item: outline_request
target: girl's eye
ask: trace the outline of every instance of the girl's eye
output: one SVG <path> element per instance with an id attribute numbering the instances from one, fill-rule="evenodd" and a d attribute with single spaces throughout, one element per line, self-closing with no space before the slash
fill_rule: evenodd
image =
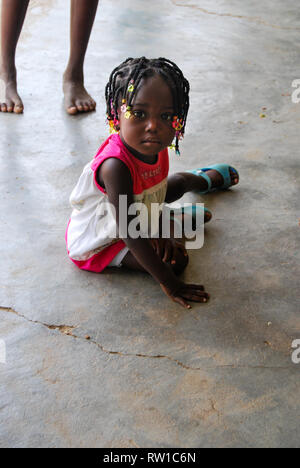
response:
<path id="1" fill-rule="evenodd" d="M 134 118 L 135 117 L 139 119 L 141 119 L 145 118 L 145 112 L 143 111 L 133 111 Z"/>
<path id="2" fill-rule="evenodd" d="M 173 117 L 172 114 L 165 113 L 161 115 L 162 120 L 167 121 L 171 121 Z"/>

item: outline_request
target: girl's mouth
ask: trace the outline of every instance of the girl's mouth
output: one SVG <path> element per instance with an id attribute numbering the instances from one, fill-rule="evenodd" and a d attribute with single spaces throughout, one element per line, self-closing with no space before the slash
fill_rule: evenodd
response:
<path id="1" fill-rule="evenodd" d="M 152 145 L 153 144 L 160 145 L 160 141 L 152 139 L 146 139 L 148 140 L 144 140 L 143 143 L 146 144 Z"/>

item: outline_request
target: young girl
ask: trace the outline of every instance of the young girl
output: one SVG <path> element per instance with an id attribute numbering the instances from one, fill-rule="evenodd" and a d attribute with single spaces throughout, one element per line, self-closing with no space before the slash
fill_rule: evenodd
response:
<path id="1" fill-rule="evenodd" d="M 175 137 L 174 147 L 179 154 L 179 142 L 184 133 L 189 106 L 189 84 L 178 67 L 169 60 L 162 58 L 150 60 L 143 57 L 136 59 L 129 58 L 113 71 L 106 87 L 107 117 L 111 128 L 114 133 L 103 143 L 92 162 L 87 164 L 70 198 L 71 205 L 73 209 L 66 236 L 68 252 L 71 259 L 79 268 L 99 273 L 109 266 L 121 266 L 150 273 L 159 284 L 166 295 L 176 302 L 187 308 L 191 307 L 187 301 L 208 302 L 209 296 L 202 285 L 194 284 L 186 284 L 177 277 L 188 265 L 188 256 L 183 243 L 174 237 L 174 232 L 167 240 L 161 236 L 156 239 L 142 237 L 134 238 L 129 235 L 120 235 L 119 217 L 126 211 L 127 227 L 135 217 L 128 215 L 130 206 L 135 202 L 143 202 L 148 208 L 149 214 L 153 203 L 171 203 L 180 198 L 188 191 L 206 193 L 214 190 L 227 188 L 240 182 L 236 169 L 224 164 L 187 172 L 177 173 L 168 177 L 169 166 L 168 149 Z M 121 198 L 126 199 L 126 204 L 121 206 Z"/>

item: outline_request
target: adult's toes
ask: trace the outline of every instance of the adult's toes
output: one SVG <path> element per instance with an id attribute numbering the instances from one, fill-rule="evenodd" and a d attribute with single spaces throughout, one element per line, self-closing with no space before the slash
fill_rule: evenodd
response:
<path id="1" fill-rule="evenodd" d="M 90 109 L 89 105 L 86 101 L 84 104 L 83 102 L 83 108 L 85 112 L 88 112 Z"/>
<path id="2" fill-rule="evenodd" d="M 7 106 L 4 102 L 2 105 L 1 103 L 1 112 L 7 112 Z"/>
<path id="3" fill-rule="evenodd" d="M 14 109 L 14 103 L 10 100 L 8 100 L 7 103 L 7 111 L 8 113 L 12 113 Z"/>
<path id="4" fill-rule="evenodd" d="M 77 107 L 75 105 L 71 105 L 71 106 L 67 108 L 67 113 L 70 115 L 74 115 L 78 113 Z"/>
<path id="5" fill-rule="evenodd" d="M 84 110 L 84 107 L 82 102 L 80 101 L 76 101 L 76 104 L 75 102 L 78 111 L 81 112 Z"/>
<path id="6" fill-rule="evenodd" d="M 23 113 L 24 107 L 20 104 L 16 104 L 14 107 L 14 113 L 19 114 Z"/>

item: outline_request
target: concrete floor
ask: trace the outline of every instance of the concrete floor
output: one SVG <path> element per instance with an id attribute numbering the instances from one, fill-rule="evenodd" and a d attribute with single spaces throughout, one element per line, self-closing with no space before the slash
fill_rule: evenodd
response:
<path id="1" fill-rule="evenodd" d="M 97 113 L 72 118 L 66 115 L 62 107 L 61 76 L 68 58 L 69 12 L 64 0 L 32 1 L 18 48 L 19 90 L 26 108 L 24 116 L 0 115 L 1 149 L 0 172 L 1 191 L 0 212 L 1 267 L 0 272 L 0 339 L 6 343 L 6 364 L 0 363 L 0 446 L 6 447 L 299 447 L 299 415 L 300 367 L 291 362 L 291 342 L 300 337 L 299 300 L 299 140 L 300 106 L 291 102 L 292 80 L 300 78 L 299 59 L 300 13 L 295 1 L 154 0 L 150 2 L 127 0 L 101 1 L 86 61 L 86 85 L 98 104 Z M 104 87 L 111 69 L 127 56 L 167 56 L 177 62 L 191 82 L 191 110 L 181 157 L 171 156 L 171 172 L 225 161 L 237 167 L 242 178 L 239 187 L 226 193 L 205 197 L 206 204 L 214 213 L 214 221 L 207 227 L 204 248 L 193 252 L 184 280 L 203 283 L 211 294 L 209 305 L 194 305 L 190 312 L 170 302 L 151 278 L 139 273 L 110 270 L 100 276 L 80 271 L 66 257 L 64 233 L 69 214 L 68 197 L 83 167 L 92 157 L 107 134 L 104 111 Z M 190 194 L 185 200 L 202 200 Z"/>

